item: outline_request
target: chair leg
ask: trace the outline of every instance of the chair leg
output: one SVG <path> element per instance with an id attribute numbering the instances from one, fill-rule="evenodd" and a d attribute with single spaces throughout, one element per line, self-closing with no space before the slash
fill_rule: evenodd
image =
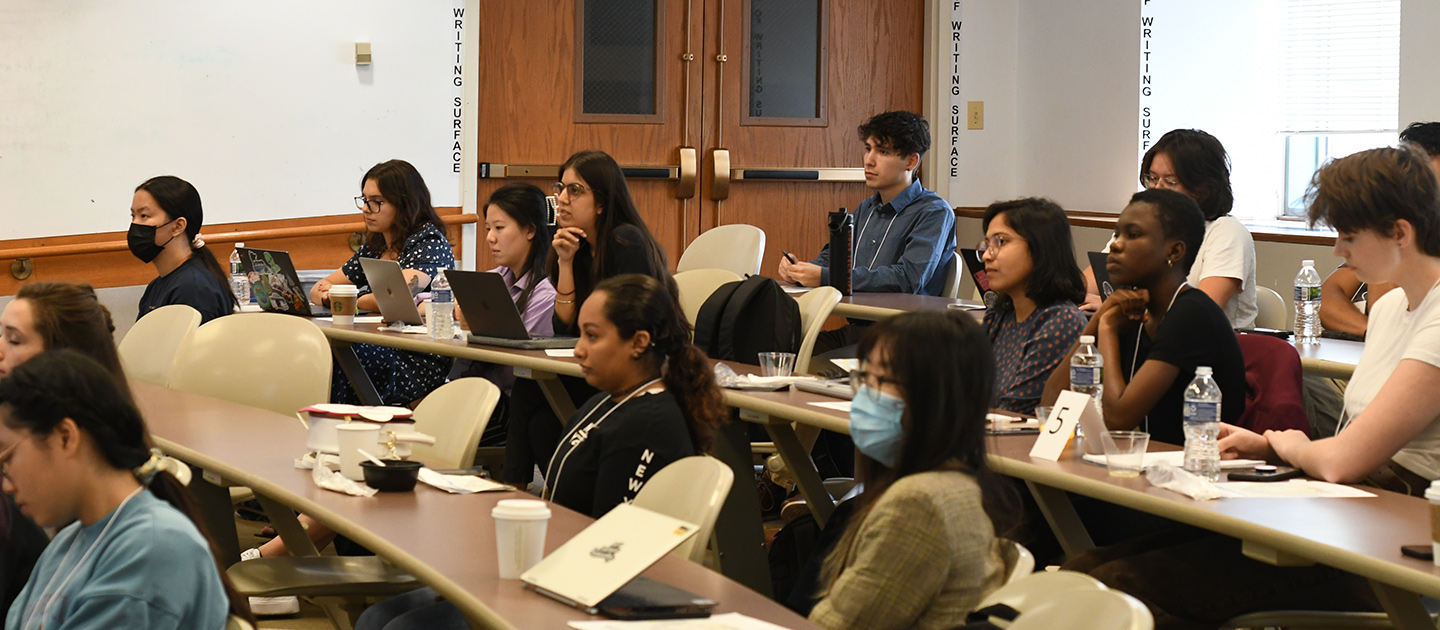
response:
<path id="1" fill-rule="evenodd" d="M 325 597 L 312 598 L 313 603 L 321 608 L 332 625 L 337 630 L 354 630 L 348 614 L 343 607 L 343 598 Z"/>

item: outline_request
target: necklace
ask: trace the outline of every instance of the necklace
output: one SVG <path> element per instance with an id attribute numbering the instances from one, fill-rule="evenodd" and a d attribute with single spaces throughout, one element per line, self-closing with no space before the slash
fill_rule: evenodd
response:
<path id="1" fill-rule="evenodd" d="M 588 412 L 565 436 L 557 447 L 556 453 L 575 437 L 577 432 L 583 429 L 587 432 L 596 427 L 622 406 L 656 383 L 662 381 L 661 377 L 656 377 L 638 387 L 624 396 L 616 405 L 608 410 L 590 427 L 586 428 L 586 424 L 590 417 L 606 402 L 613 399 L 613 395 L 608 396 Z M 570 455 L 575 451 L 579 444 L 575 444 L 561 458 L 557 465 L 552 479 L 546 479 L 546 489 L 542 498 L 550 499 L 554 496 L 565 465 Z"/>
<path id="2" fill-rule="evenodd" d="M 1132 363 L 1129 376 L 1127 383 L 1133 382 L 1135 373 L 1138 366 L 1138 352 L 1142 336 L 1144 332 L 1144 323 L 1143 320 L 1137 328 L 1137 332 L 1135 346 L 1132 356 Z M 1167 306 L 1166 311 L 1167 316 L 1182 290 L 1189 286 L 1187 281 L 1182 281 L 1176 290 Z M 1149 433 L 1148 420 L 1148 411 L 1144 418 L 1143 423 L 1145 432 Z"/>

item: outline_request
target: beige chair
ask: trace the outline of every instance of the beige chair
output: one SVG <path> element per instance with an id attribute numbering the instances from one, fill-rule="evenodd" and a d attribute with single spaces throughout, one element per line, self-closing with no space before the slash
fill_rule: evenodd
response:
<path id="1" fill-rule="evenodd" d="M 656 473 L 641 489 L 634 498 L 633 505 L 699 525 L 699 531 L 671 553 L 700 563 L 703 558 L 718 516 L 733 483 L 733 472 L 727 465 L 712 457 L 702 455 L 683 458 L 669 464 Z"/>
<path id="2" fill-rule="evenodd" d="M 240 617 L 232 615 L 227 619 L 226 630 L 255 630 L 254 626 Z"/>
<path id="3" fill-rule="evenodd" d="M 743 277 L 759 274 L 765 245 L 765 233 L 758 227 L 743 224 L 719 225 L 699 235 L 683 252 L 677 265 L 677 273 L 697 269 L 725 269 Z"/>
<path id="4" fill-rule="evenodd" d="M 678 288 L 678 300 L 686 318 L 693 326 L 696 322 L 699 311 L 707 299 L 722 285 L 741 280 L 741 276 L 727 269 L 693 269 L 679 272 L 673 276 Z"/>
<path id="5" fill-rule="evenodd" d="M 500 390 L 494 383 L 483 378 L 467 377 L 448 382 L 427 395 L 414 410 L 415 431 L 436 437 L 435 445 L 417 444 L 412 445 L 413 458 L 434 469 L 465 469 L 474 465 L 477 446 L 500 397 Z"/>
<path id="6" fill-rule="evenodd" d="M 178 353 L 201 323 L 201 314 L 189 305 L 174 304 L 161 307 L 147 314 L 136 322 L 127 332 L 117 348 L 126 375 L 130 378 L 162 386 L 168 386 Z"/>
<path id="7" fill-rule="evenodd" d="M 1107 589 L 1099 580 L 1083 573 L 1062 570 L 1037 572 L 1016 580 L 1010 581 L 983 599 L 977 608 L 982 608 L 1002 604 L 1021 612 L 1039 605 L 1054 595 L 1072 591 L 1096 591 Z"/>
<path id="8" fill-rule="evenodd" d="M 1258 311 L 1254 326 L 1259 327 L 1286 330 L 1290 328 L 1287 304 L 1281 295 L 1274 290 L 1263 286 L 1256 286 Z"/>
<path id="9" fill-rule="evenodd" d="M 1008 626 L 1009 630 L 1154 630 L 1154 619 L 1147 607 L 1134 597 L 1116 590 L 1079 590 L 1052 595 L 1040 604 L 1028 610 L 1021 610 L 1014 623 Z"/>
<path id="10" fill-rule="evenodd" d="M 1029 550 L 1019 543 L 1008 539 L 1000 539 L 1001 553 L 1007 572 L 1005 584 L 1011 584 L 1034 573 L 1036 562 L 1035 558 Z"/>
<path id="11" fill-rule="evenodd" d="M 794 372 L 798 374 L 809 373 L 809 367 L 815 343 L 827 320 L 843 295 L 833 287 L 825 286 L 813 289 L 797 298 L 801 316 L 802 342 L 798 350 Z"/>
<path id="12" fill-rule="evenodd" d="M 945 275 L 945 281 L 940 295 L 952 299 L 961 299 L 961 293 L 963 261 L 959 253 L 955 252 L 952 258 L 951 264 L 946 267 L 943 271 Z M 937 269 L 938 272 L 942 271 Z"/>
<path id="13" fill-rule="evenodd" d="M 332 370 L 330 345 L 321 330 L 305 318 L 275 313 L 241 313 L 216 319 L 198 328 L 178 354 L 170 383 L 171 388 L 271 410 L 289 416 L 309 405 L 329 401 Z"/>

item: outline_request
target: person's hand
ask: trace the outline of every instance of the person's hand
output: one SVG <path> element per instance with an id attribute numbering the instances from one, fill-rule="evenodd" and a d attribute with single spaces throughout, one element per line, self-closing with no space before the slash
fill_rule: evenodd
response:
<path id="1" fill-rule="evenodd" d="M 790 273 L 792 265 L 786 257 L 782 255 L 780 258 L 777 270 L 780 279 L 785 282 L 798 283 L 791 275 Z"/>
<path id="2" fill-rule="evenodd" d="M 1111 294 L 1100 307 L 1095 316 L 1100 318 L 1100 327 L 1115 330 L 1126 328 L 1137 322 L 1144 322 L 1148 316 L 1145 309 L 1148 302 L 1148 291 L 1143 289 L 1118 289 Z"/>
<path id="3" fill-rule="evenodd" d="M 1293 460 L 1293 454 L 1299 449 L 1310 443 L 1310 438 L 1306 432 L 1290 429 L 1292 430 L 1277 431 L 1269 430 L 1265 432 L 1263 436 L 1272 452 L 1280 459 L 1288 462 Z"/>
<path id="4" fill-rule="evenodd" d="M 310 292 L 310 298 L 313 304 L 324 306 L 327 303 L 329 291 L 332 286 L 332 282 L 323 278 L 313 286 Z"/>
<path id="5" fill-rule="evenodd" d="M 1090 312 L 1096 312 L 1102 304 L 1101 297 L 1097 294 L 1087 293 L 1084 302 L 1079 306 L 1080 310 Z"/>
<path id="6" fill-rule="evenodd" d="M 817 265 L 806 262 L 798 262 L 790 265 L 787 261 L 781 265 L 785 265 L 783 273 L 789 276 L 791 281 L 802 286 L 814 288 L 820 286 L 821 280 L 821 268 Z"/>
<path id="7" fill-rule="evenodd" d="M 1269 460 L 1274 458 L 1274 454 L 1266 437 L 1249 430 L 1226 423 L 1220 423 L 1218 447 L 1221 459 L 1260 459 Z"/>
<path id="8" fill-rule="evenodd" d="M 557 260 L 564 263 L 570 263 L 579 249 L 581 240 L 586 236 L 582 229 L 573 227 L 560 227 L 556 232 L 552 240 L 552 245 L 556 252 Z"/>

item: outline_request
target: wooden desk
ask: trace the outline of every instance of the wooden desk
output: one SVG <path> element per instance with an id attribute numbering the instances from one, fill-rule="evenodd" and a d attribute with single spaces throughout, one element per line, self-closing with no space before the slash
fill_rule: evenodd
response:
<path id="1" fill-rule="evenodd" d="M 1301 357 L 1302 367 L 1305 372 L 1336 378 L 1350 379 L 1364 349 L 1364 342 L 1322 338 L 1318 344 L 1308 345 L 1294 344 Z"/>
<path id="2" fill-rule="evenodd" d="M 858 292 L 840 299 L 833 312 L 836 315 L 857 319 L 877 321 L 905 312 L 922 311 L 946 311 L 951 303 L 984 306 L 974 301 L 901 293 L 862 293 Z M 984 308 L 971 311 L 978 318 L 983 318 Z"/>
<path id="3" fill-rule="evenodd" d="M 475 626 L 485 628 L 564 628 L 567 621 L 594 617 L 522 588 L 520 581 L 498 579 L 492 508 L 498 500 L 528 495 L 512 492 L 451 495 L 422 484 L 412 493 L 381 493 L 369 498 L 354 497 L 316 488 L 308 471 L 296 469 L 292 461 L 303 452 L 306 432 L 296 419 L 259 409 L 136 382 L 131 387 L 158 444 L 168 453 L 230 481 L 240 483 L 288 507 L 306 513 L 414 575 L 456 604 Z M 719 601 L 718 611 L 737 611 L 791 628 L 815 628 L 793 612 L 721 575 L 684 559 L 667 556 L 644 574 Z M 547 551 L 552 551 L 593 521 L 588 517 L 554 504 L 547 536 Z"/>

